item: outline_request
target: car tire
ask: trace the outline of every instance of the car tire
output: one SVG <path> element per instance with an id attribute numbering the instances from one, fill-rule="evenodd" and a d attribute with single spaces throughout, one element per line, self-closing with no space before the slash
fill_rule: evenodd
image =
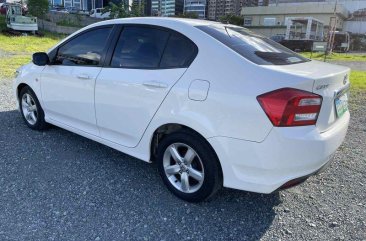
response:
<path id="1" fill-rule="evenodd" d="M 170 134 L 161 140 L 157 150 L 157 164 L 159 173 L 164 183 L 170 191 L 178 197 L 189 202 L 200 202 L 210 199 L 222 186 L 222 173 L 219 161 L 214 151 L 206 140 L 197 134 L 187 131 L 181 131 Z"/>
<path id="2" fill-rule="evenodd" d="M 44 112 L 42 108 L 36 95 L 30 87 L 26 86 L 26 87 L 22 88 L 19 95 L 19 105 L 20 111 L 24 120 L 28 127 L 34 130 L 42 130 L 47 129 L 48 125 L 45 121 L 44 116 Z"/>

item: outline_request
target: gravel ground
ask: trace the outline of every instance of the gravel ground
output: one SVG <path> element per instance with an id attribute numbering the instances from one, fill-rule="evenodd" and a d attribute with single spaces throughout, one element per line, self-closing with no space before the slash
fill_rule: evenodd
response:
<path id="1" fill-rule="evenodd" d="M 174 197 L 162 184 L 156 170 L 156 166 L 142 162 L 97 143 L 55 127 L 45 132 L 36 132 L 27 128 L 16 110 L 10 89 L 11 82 L 2 80 L 0 84 L 0 148 L 0 240 L 198 240 L 366 240 L 366 106 L 366 92 L 354 94 L 351 104 L 352 120 L 346 141 L 338 151 L 332 164 L 323 174 L 310 178 L 306 183 L 291 189 L 267 195 L 224 189 L 210 202 L 195 204 L 186 203 Z"/>

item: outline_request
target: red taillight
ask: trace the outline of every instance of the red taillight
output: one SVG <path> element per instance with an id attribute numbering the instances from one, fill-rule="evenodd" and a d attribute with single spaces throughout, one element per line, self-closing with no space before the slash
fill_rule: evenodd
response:
<path id="1" fill-rule="evenodd" d="M 288 88 L 283 88 L 285 89 L 280 89 L 260 95 L 257 99 L 274 126 L 294 126 L 315 125 L 320 111 L 322 101 L 322 97 L 318 95 L 308 92 L 296 89 Z"/>

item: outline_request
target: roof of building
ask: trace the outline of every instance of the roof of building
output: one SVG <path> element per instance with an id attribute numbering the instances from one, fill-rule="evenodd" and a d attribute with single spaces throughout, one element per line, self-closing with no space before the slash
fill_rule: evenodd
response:
<path id="1" fill-rule="evenodd" d="M 255 15 L 275 15 L 306 14 L 334 14 L 335 5 L 330 3 L 316 4 L 303 3 L 300 5 L 291 5 L 283 4 L 276 6 L 266 6 L 242 8 L 241 14 L 246 16 Z M 343 18 L 347 18 L 349 14 L 348 10 L 344 6 L 340 4 L 336 6 L 336 14 Z"/>

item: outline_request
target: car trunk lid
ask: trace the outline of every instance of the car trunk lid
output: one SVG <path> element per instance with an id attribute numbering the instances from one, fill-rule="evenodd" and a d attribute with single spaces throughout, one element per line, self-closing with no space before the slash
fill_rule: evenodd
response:
<path id="1" fill-rule="evenodd" d="M 283 72 L 300 77 L 308 79 L 313 82 L 312 92 L 323 97 L 323 101 L 316 126 L 321 133 L 331 128 L 333 124 L 337 122 L 337 120 L 342 118 L 348 111 L 347 105 L 349 86 L 349 80 L 350 70 L 348 67 L 340 66 L 312 60 L 308 62 L 289 65 L 267 66 L 265 67 L 275 70 Z"/>

